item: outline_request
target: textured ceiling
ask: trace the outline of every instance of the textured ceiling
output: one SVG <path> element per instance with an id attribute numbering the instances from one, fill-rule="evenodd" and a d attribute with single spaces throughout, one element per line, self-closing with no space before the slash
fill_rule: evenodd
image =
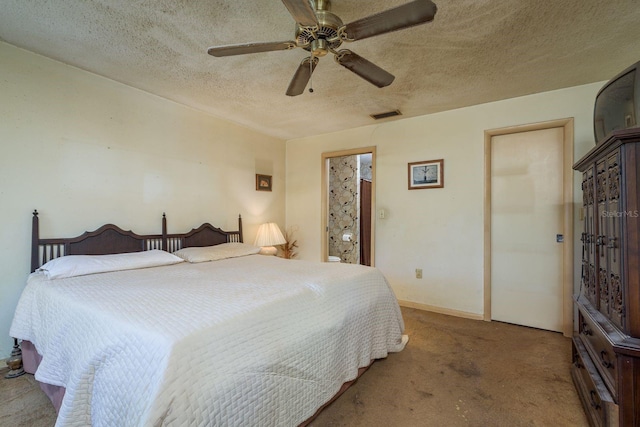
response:
<path id="1" fill-rule="evenodd" d="M 351 43 L 345 46 L 397 76 L 391 85 L 380 90 L 337 64 L 330 55 L 321 59 L 313 75 L 314 92 L 292 97 L 284 95 L 290 80 L 307 51 L 299 49 L 221 58 L 215 58 L 205 53 L 210 46 L 250 42 L 293 40 L 294 21 L 280 0 L 0 0 L 0 39 L 14 45 L 284 139 L 315 135 L 374 123 L 369 114 L 398 109 L 408 117 L 605 80 L 640 59 L 640 7 L 637 0 L 434 0 L 439 9 L 432 23 Z M 332 0 L 332 11 L 346 23 L 403 4 L 408 0 Z"/>

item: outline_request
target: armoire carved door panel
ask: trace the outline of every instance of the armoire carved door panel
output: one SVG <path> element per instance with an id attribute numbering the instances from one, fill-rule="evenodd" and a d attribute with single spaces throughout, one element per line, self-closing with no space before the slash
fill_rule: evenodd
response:
<path id="1" fill-rule="evenodd" d="M 607 236 L 608 195 L 608 172 L 606 158 L 596 163 L 596 199 L 597 203 L 596 230 L 596 248 L 597 260 L 596 264 L 597 272 L 597 287 L 598 299 L 595 307 L 608 318 L 610 313 L 609 306 L 609 300 L 610 296 L 607 266 L 607 257 L 606 244 Z"/>
<path id="2" fill-rule="evenodd" d="M 621 281 L 621 257 L 620 250 L 622 219 L 624 212 L 621 205 L 620 190 L 622 168 L 620 156 L 620 151 L 617 150 L 607 157 L 607 204 L 606 217 L 604 218 L 606 230 L 606 246 L 602 246 L 605 252 L 607 276 L 607 280 L 609 287 L 608 313 L 612 322 L 622 329 L 624 329 L 623 320 L 623 303 Z"/>
<path id="3" fill-rule="evenodd" d="M 596 271 L 596 260 L 595 241 L 596 237 L 595 226 L 595 193 L 593 167 L 583 173 L 583 184 L 582 182 L 583 198 L 584 227 L 581 239 L 583 243 L 583 267 L 582 275 L 584 294 L 594 306 L 597 306 Z"/>

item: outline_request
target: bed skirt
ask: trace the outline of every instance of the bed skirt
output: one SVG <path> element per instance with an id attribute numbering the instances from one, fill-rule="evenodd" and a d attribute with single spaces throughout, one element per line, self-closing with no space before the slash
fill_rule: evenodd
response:
<path id="1" fill-rule="evenodd" d="M 327 402 L 319 408 L 314 415 L 302 423 L 299 427 L 305 427 L 309 425 L 323 410 L 337 399 L 351 386 L 355 383 L 362 374 L 376 361 L 372 360 L 368 366 L 362 367 L 358 369 L 357 377 L 353 380 L 344 383 L 337 393 Z"/>
<path id="2" fill-rule="evenodd" d="M 23 367 L 26 372 L 34 375 L 41 361 L 42 357 L 38 353 L 34 345 L 30 341 L 24 340 L 21 343 L 22 356 L 23 360 Z M 52 385 L 38 381 L 39 386 L 51 401 L 58 413 L 66 390 L 64 387 Z"/>

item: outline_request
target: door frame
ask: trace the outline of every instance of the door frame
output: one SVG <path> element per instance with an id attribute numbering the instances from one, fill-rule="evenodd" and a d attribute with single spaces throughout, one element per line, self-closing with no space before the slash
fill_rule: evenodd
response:
<path id="1" fill-rule="evenodd" d="M 567 118 L 543 122 L 489 130 L 485 130 L 484 155 L 485 178 L 484 197 L 484 321 L 491 321 L 491 200 L 491 141 L 494 136 L 504 135 L 556 128 L 563 128 L 563 219 L 564 226 L 562 302 L 563 312 L 563 321 L 562 330 L 564 335 L 570 337 L 573 332 L 573 302 L 572 298 L 574 285 L 573 255 L 574 251 L 573 190 L 573 178 L 574 118 Z"/>
<path id="2" fill-rule="evenodd" d="M 328 217 L 329 213 L 328 200 L 328 185 L 329 175 L 327 170 L 330 157 L 331 158 L 355 155 L 367 154 L 371 153 L 372 157 L 371 218 L 371 267 L 375 266 L 375 230 L 376 208 L 375 195 L 376 197 L 376 146 L 365 147 L 322 153 L 321 160 L 322 161 L 321 168 L 321 213 L 321 262 L 328 262 Z"/>

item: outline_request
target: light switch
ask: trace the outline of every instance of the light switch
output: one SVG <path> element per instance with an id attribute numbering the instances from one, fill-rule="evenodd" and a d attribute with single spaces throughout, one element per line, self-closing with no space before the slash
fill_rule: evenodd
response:
<path id="1" fill-rule="evenodd" d="M 385 210 L 383 209 L 379 209 L 379 219 L 385 219 Z"/>

